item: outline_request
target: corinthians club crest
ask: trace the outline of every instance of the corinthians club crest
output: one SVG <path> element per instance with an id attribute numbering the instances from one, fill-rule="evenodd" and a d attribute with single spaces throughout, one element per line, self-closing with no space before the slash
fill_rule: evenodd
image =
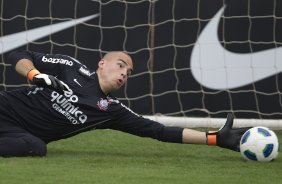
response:
<path id="1" fill-rule="evenodd" d="M 112 103 L 107 100 L 102 98 L 97 102 L 97 106 L 101 109 L 99 110 L 104 110 L 105 112 L 108 108 L 108 106 Z"/>

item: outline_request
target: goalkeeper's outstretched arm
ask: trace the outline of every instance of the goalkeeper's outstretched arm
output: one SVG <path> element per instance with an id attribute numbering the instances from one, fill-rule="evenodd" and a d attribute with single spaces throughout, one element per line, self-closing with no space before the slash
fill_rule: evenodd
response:
<path id="1" fill-rule="evenodd" d="M 250 127 L 244 128 L 235 128 L 237 129 L 232 128 L 233 124 L 233 120 L 234 118 L 233 116 L 230 112 L 227 117 L 226 123 L 224 124 L 222 128 L 215 132 L 202 132 L 194 130 L 188 129 L 184 129 L 183 132 L 183 143 L 194 144 L 203 144 L 214 145 L 235 151 L 240 151 L 239 144 L 242 136 L 249 128 Z"/>

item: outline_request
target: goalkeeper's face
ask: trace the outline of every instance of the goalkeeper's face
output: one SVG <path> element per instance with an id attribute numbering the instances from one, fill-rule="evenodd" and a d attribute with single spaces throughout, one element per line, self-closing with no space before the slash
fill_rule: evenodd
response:
<path id="1" fill-rule="evenodd" d="M 98 73 L 100 86 L 104 93 L 109 93 L 113 91 L 115 91 L 122 87 L 127 81 L 128 78 L 131 74 L 133 70 L 133 65 L 131 57 L 127 54 L 123 52 L 111 52 L 107 54 L 99 61 L 98 68 Z"/>

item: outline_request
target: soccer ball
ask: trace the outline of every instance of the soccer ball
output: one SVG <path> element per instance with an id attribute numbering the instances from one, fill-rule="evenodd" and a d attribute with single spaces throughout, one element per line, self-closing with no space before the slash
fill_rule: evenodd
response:
<path id="1" fill-rule="evenodd" d="M 278 139 L 275 133 L 271 130 L 265 127 L 253 127 L 244 133 L 240 141 L 240 151 L 244 158 L 248 160 L 258 161 L 262 162 L 266 162 L 274 160 L 278 155 L 279 143 Z"/>

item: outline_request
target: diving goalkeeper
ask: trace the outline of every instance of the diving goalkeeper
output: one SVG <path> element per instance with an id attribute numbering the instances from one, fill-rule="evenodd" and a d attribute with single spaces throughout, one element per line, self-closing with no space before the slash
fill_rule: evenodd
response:
<path id="1" fill-rule="evenodd" d="M 131 58 L 127 53 L 118 51 L 110 52 L 104 55 L 100 60 L 96 71 L 92 71 L 77 60 L 69 56 L 58 54 L 46 54 L 29 51 L 15 51 L 10 54 L 7 62 L 12 63 L 18 73 L 26 77 L 34 86 L 23 89 L 19 89 L 10 91 L 0 91 L 0 156 L 6 157 L 19 156 L 45 156 L 47 153 L 47 145 L 48 143 L 73 136 L 83 132 L 95 129 L 111 129 L 120 131 L 143 137 L 149 137 L 164 142 L 179 143 L 216 145 L 223 148 L 239 151 L 239 141 L 242 135 L 248 128 L 243 128 L 233 129 L 233 116 L 229 113 L 225 126 L 218 131 L 211 133 L 198 131 L 185 128 L 171 127 L 167 127 L 157 122 L 144 118 L 131 110 L 112 95 L 111 92 L 116 91 L 124 85 L 133 71 L 133 63 Z"/>

